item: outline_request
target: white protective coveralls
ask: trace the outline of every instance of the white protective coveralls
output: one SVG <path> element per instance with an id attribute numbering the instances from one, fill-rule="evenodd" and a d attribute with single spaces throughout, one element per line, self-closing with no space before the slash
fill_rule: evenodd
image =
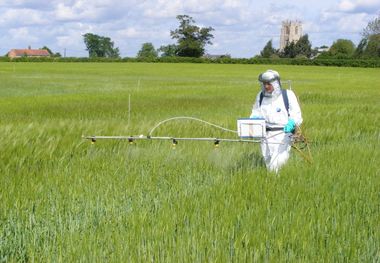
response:
<path id="1" fill-rule="evenodd" d="M 293 119 L 297 126 L 301 125 L 302 121 L 302 117 L 300 107 L 296 96 L 292 90 L 287 90 L 289 105 L 289 117 L 285 106 L 281 91 L 281 86 L 278 73 L 275 71 L 268 70 L 271 72 L 275 72 L 278 78 L 275 79 L 269 82 L 274 88 L 273 92 L 269 94 L 265 91 L 264 84 L 261 83 L 264 96 L 260 107 L 260 91 L 257 96 L 252 109 L 251 118 L 259 117 L 265 119 L 267 128 L 283 127 L 287 124 L 289 119 Z M 281 130 L 266 132 L 266 137 L 261 144 L 261 150 L 268 170 L 278 173 L 280 167 L 286 163 L 289 158 L 289 155 L 291 147 L 291 133 L 286 133 Z"/>

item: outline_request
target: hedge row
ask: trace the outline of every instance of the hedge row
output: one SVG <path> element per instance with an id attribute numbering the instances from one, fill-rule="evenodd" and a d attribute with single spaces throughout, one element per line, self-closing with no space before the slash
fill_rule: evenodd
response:
<path id="1" fill-rule="evenodd" d="M 299 58 L 295 59 L 281 58 L 276 59 L 254 58 L 221 58 L 217 59 L 182 57 L 171 57 L 149 58 L 121 58 L 117 59 L 113 58 L 90 58 L 80 57 L 82 58 L 72 57 L 61 58 L 55 57 L 24 57 L 11 59 L 7 57 L 0 57 L 0 61 L 5 62 L 138 62 L 161 63 L 204 63 L 227 64 L 261 64 L 284 65 L 302 65 L 325 66 L 352 67 L 368 67 L 373 68 L 380 67 L 380 59 L 317 59 L 311 59 Z"/>

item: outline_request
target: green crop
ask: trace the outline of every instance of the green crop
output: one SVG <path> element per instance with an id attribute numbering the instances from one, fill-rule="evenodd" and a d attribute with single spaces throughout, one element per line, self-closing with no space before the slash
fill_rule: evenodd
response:
<path id="1" fill-rule="evenodd" d="M 49 262 L 97 261 L 129 262 L 380 262 L 380 180 L 379 163 L 380 69 L 297 66 L 183 64 L 125 63 L 0 63 L 0 262 L 26 261 Z M 192 116 L 232 129 L 236 129 L 236 118 L 249 116 L 254 99 L 259 91 L 257 74 L 271 67 L 280 72 L 284 85 L 289 81 L 300 101 L 304 119 L 303 130 L 310 141 L 314 162 L 311 166 L 293 151 L 291 158 L 279 175 L 268 173 L 263 165 L 258 144 L 223 143 L 216 149 L 211 142 L 180 142 L 173 150 L 170 141 L 140 141 L 132 145 L 125 141 L 99 141 L 93 145 L 82 139 L 81 135 L 145 135 L 158 121 L 175 116 Z M 153 135 L 216 137 L 233 138 L 237 136 L 193 121 L 174 121 L 159 127 Z"/>

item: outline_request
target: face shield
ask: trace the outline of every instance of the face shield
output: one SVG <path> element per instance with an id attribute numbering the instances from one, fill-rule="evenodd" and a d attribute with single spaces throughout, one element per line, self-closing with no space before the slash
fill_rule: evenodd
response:
<path id="1" fill-rule="evenodd" d="M 260 74 L 258 79 L 260 83 L 262 91 L 265 97 L 271 97 L 278 96 L 280 93 L 281 95 L 281 86 L 280 77 L 278 72 L 273 70 L 267 70 L 267 71 L 261 74 Z M 265 88 L 265 83 L 268 83 L 272 85 L 273 89 L 273 91 L 272 92 L 268 92 Z"/>

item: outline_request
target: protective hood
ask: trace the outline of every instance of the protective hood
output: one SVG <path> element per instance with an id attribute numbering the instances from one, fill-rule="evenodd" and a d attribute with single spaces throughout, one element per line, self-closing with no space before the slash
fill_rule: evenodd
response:
<path id="1" fill-rule="evenodd" d="M 264 95 L 264 97 L 274 97 L 274 98 L 278 97 L 281 93 L 281 86 L 278 80 L 274 80 L 269 83 L 273 86 L 274 89 L 272 93 L 270 93 L 266 92 L 264 85 L 264 83 L 261 83 L 261 88 Z"/>
<path id="2" fill-rule="evenodd" d="M 278 72 L 270 69 L 265 72 L 259 75 L 258 79 L 260 82 L 262 91 L 265 97 L 276 97 L 280 95 L 281 93 L 281 87 L 280 76 Z M 272 93 L 270 93 L 266 92 L 265 88 L 264 83 L 270 83 L 273 87 L 274 89 Z"/>

